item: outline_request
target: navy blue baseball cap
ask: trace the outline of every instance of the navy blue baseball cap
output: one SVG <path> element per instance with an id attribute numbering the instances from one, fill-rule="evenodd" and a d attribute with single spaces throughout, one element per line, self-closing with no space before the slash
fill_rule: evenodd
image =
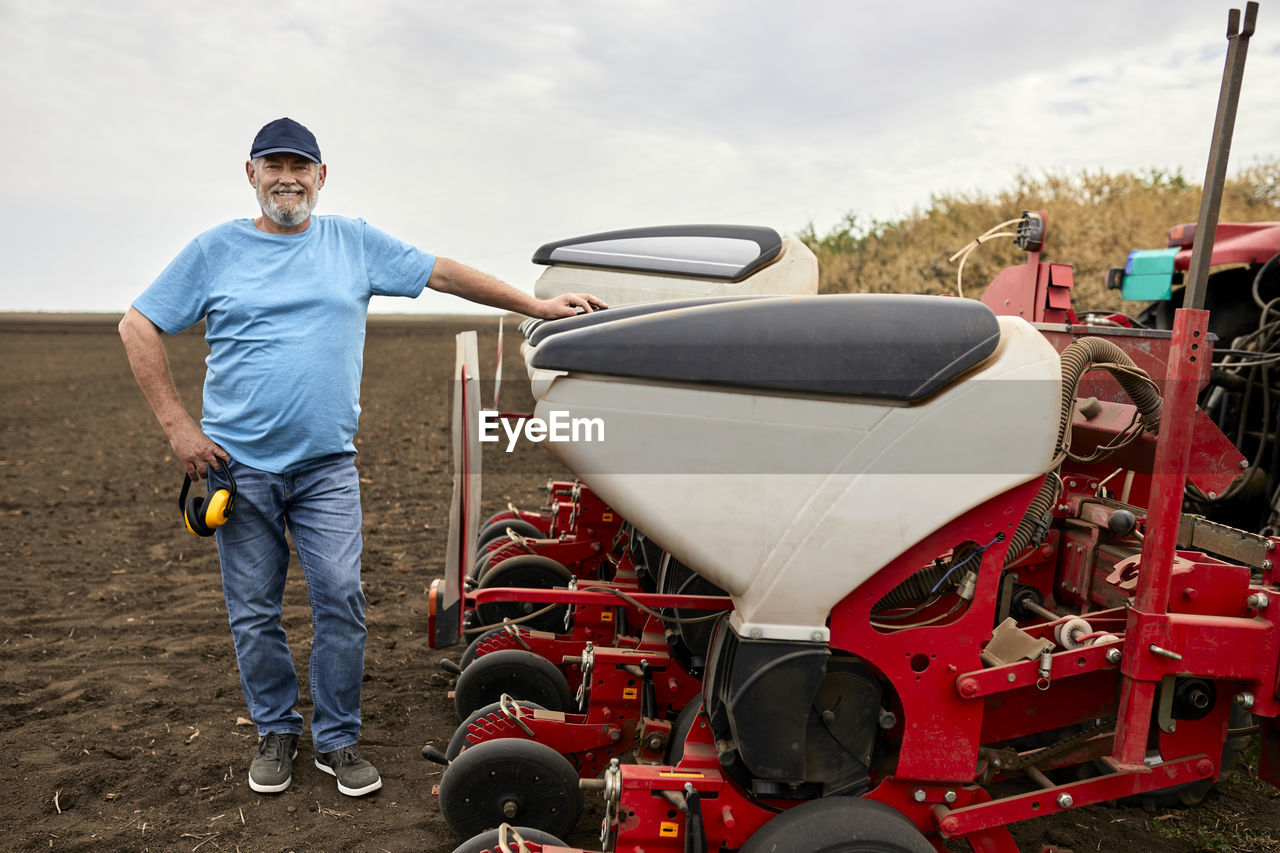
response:
<path id="1" fill-rule="evenodd" d="M 250 153 L 250 160 L 274 153 L 292 153 L 300 155 L 316 163 L 321 163 L 321 153 L 314 134 L 303 125 L 289 118 L 280 118 L 269 123 L 260 130 L 254 139 Z"/>

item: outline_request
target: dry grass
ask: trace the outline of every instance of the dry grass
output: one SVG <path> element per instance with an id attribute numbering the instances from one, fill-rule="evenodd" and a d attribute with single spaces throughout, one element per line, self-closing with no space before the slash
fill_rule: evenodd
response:
<path id="1" fill-rule="evenodd" d="M 821 292 L 955 293 L 956 266 L 947 259 L 974 238 L 1000 222 L 1017 217 L 1024 210 L 1045 210 L 1048 215 L 1048 237 L 1042 259 L 1075 267 L 1074 305 L 1079 309 L 1120 307 L 1118 293 L 1104 291 L 1102 284 L 1106 268 L 1122 265 L 1131 248 L 1164 248 L 1170 226 L 1196 221 L 1201 190 L 1180 174 L 1154 170 L 1143 173 L 1082 172 L 1077 174 L 1018 175 L 1011 186 L 992 195 L 946 194 L 934 197 L 927 209 L 918 210 L 899 221 L 862 224 L 853 213 L 827 235 L 817 235 L 812 228 L 800 235 L 819 257 Z M 1280 221 L 1280 157 L 1242 169 L 1228 179 L 1221 208 L 1220 221 Z M 964 268 L 965 296 L 977 297 L 999 269 L 1025 258 L 1006 237 L 977 248 Z"/>

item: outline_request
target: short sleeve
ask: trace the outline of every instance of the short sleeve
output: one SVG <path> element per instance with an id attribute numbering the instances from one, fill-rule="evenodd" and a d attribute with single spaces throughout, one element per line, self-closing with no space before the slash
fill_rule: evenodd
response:
<path id="1" fill-rule="evenodd" d="M 192 240 L 133 303 L 133 307 L 167 334 L 176 335 L 199 321 L 208 312 L 209 275 L 204 253 L 197 240 Z"/>
<path id="2" fill-rule="evenodd" d="M 375 296 L 403 296 L 414 297 L 420 294 L 435 265 L 435 256 L 409 245 L 362 221 L 363 226 L 361 239 L 364 243 L 365 273 L 369 279 L 370 292 Z"/>
<path id="3" fill-rule="evenodd" d="M 416 297 L 422 292 L 434 266 L 435 256 L 405 243 L 366 223 L 362 223 L 363 254 L 372 295 Z"/>

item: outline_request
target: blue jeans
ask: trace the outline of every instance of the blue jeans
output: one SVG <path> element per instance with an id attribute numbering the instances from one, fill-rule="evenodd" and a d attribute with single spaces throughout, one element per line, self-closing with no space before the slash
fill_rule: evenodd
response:
<path id="1" fill-rule="evenodd" d="M 360 582 L 362 539 L 358 473 L 352 455 L 342 454 L 319 459 L 282 474 L 272 474 L 233 461 L 229 464 L 238 489 L 230 519 L 216 532 L 225 598 L 245 699 L 260 736 L 272 732 L 300 734 L 304 719 L 294 707 L 299 699 L 299 684 L 282 624 L 282 599 L 290 556 L 286 528 L 292 536 L 306 584 L 314 627 L 309 676 L 312 705 L 311 735 L 315 750 L 327 753 L 356 743 L 361 725 L 360 706 L 366 636 L 365 601 Z M 209 489 L 226 486 L 225 478 L 216 466 L 210 466 Z"/>

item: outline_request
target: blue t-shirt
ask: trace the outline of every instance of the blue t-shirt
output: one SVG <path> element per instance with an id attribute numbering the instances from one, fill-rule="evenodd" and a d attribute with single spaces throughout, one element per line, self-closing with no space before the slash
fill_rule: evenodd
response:
<path id="1" fill-rule="evenodd" d="M 336 216 L 312 216 L 309 228 L 300 234 L 280 235 L 260 232 L 248 218 L 224 223 L 194 238 L 132 305 L 164 332 L 175 335 L 206 317 L 206 340 L 210 348 L 203 397 L 202 430 L 240 462 L 277 474 L 318 458 L 337 453 L 354 453 L 367 308 L 371 295 L 417 297 L 431 274 L 436 257 L 399 241 L 360 220 Z"/>

